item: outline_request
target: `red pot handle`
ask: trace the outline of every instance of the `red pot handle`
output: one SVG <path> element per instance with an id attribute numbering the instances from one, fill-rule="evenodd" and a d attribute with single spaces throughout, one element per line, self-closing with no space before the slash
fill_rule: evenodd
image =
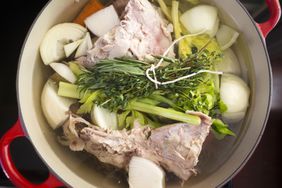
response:
<path id="1" fill-rule="evenodd" d="M 279 0 L 266 0 L 266 2 L 268 6 L 270 12 L 270 16 L 269 20 L 263 23 L 258 23 L 257 25 L 259 29 L 260 29 L 262 34 L 265 39 L 271 30 L 272 31 L 274 27 L 275 27 L 279 20 L 281 16 L 281 8 Z"/>
<path id="2" fill-rule="evenodd" d="M 0 159 L 1 165 L 6 175 L 16 187 L 23 188 L 41 188 L 60 187 L 64 186 L 64 184 L 60 182 L 57 178 L 50 173 L 49 172 L 49 176 L 43 183 L 37 184 L 32 183 L 22 176 L 18 170 L 17 169 L 12 160 L 10 152 L 10 145 L 13 140 L 19 137 L 25 137 L 25 135 L 23 131 L 19 120 L 18 120 L 11 129 L 8 130 L 5 135 L 1 138 L 0 143 L 0 150 L 1 148 Z"/>

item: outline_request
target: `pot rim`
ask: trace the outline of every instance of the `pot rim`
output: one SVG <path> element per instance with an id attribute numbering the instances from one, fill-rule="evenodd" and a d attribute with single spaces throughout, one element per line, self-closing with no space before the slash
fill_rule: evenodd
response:
<path id="1" fill-rule="evenodd" d="M 271 65 L 265 41 L 265 39 L 262 35 L 256 23 L 246 8 L 240 1 L 241 0 L 236 0 L 236 3 L 243 9 L 246 14 L 246 18 L 248 17 L 252 23 L 258 34 L 264 50 L 266 59 L 267 59 L 268 74 L 269 78 L 269 91 L 267 111 L 266 112 L 262 128 L 256 140 L 254 145 L 252 147 L 248 152 L 247 156 L 245 158 L 235 170 L 223 181 L 218 185 L 215 187 L 221 187 L 225 184 L 237 174 L 238 174 L 248 161 L 254 152 L 258 145 L 264 132 L 268 119 L 270 112 L 272 95 L 273 93 L 273 81 Z M 19 113 L 19 119 L 21 123 L 21 126 L 24 132 L 26 137 L 30 140 L 30 136 L 27 130 L 25 122 L 21 112 L 21 108 L 20 97 L 19 86 L 20 72 L 23 53 L 28 39 L 32 30 L 38 19 L 41 15 L 42 13 L 49 5 L 53 0 L 48 0 L 48 1 L 39 12 L 36 17 L 33 21 L 27 33 L 24 41 L 21 48 L 20 55 L 18 61 L 16 81 L 16 86 L 17 98 Z M 71 186 L 56 173 L 53 169 L 41 155 L 36 147 L 35 147 L 33 141 L 29 142 L 32 144 L 34 149 L 36 153 L 43 162 L 47 167 L 50 172 L 55 175 L 58 179 L 68 186 Z"/>

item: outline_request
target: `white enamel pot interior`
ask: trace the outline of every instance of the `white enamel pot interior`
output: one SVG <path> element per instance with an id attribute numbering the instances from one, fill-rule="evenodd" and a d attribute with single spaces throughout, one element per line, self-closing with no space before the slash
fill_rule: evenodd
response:
<path id="1" fill-rule="evenodd" d="M 222 141 L 211 139 L 206 144 L 200 157 L 200 161 L 198 166 L 200 173 L 196 176 L 191 178 L 183 187 L 198 188 L 216 187 L 222 185 L 235 174 L 246 162 L 254 150 L 263 133 L 264 128 L 268 116 L 272 87 L 271 71 L 269 60 L 264 41 L 254 22 L 247 12 L 240 3 L 234 0 L 209 0 L 208 3 L 216 5 L 219 8 L 222 21 L 236 28 L 241 34 L 234 48 L 240 60 L 244 71 L 243 75 L 244 79 L 248 81 L 252 92 L 249 109 L 246 117 L 241 124 L 232 125 L 232 129 L 236 131 L 238 137 L 229 137 Z M 47 123 L 43 115 L 40 104 L 40 96 L 44 84 L 50 74 L 51 69 L 42 63 L 39 52 L 39 47 L 44 35 L 53 25 L 63 22 L 70 22 L 78 13 L 87 1 L 81 0 L 77 4 L 72 0 L 52 0 L 44 8 L 35 21 L 26 39 L 22 52 L 19 64 L 17 82 L 18 102 L 20 109 L 21 122 L 26 134 L 30 140 L 38 154 L 54 174 L 67 185 L 73 187 L 125 187 L 124 183 L 119 184 L 117 180 L 100 172 L 98 167 L 92 162 L 93 159 L 84 153 L 72 152 L 66 147 L 61 146 L 57 141 L 56 135 Z M 168 183 L 167 188 L 180 187 L 180 183 Z"/>

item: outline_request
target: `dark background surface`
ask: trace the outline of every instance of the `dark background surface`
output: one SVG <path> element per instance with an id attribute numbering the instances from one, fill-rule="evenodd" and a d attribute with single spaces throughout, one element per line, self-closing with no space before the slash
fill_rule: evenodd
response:
<path id="1" fill-rule="evenodd" d="M 261 188 L 267 187 L 276 188 L 281 187 L 280 177 L 282 155 L 281 154 L 281 141 L 282 125 L 280 125 L 282 121 L 282 28 L 281 22 L 267 39 L 267 44 L 273 69 L 274 87 L 274 91 L 272 108 L 266 129 L 261 141 L 253 155 L 246 165 L 232 181 L 232 186 L 236 188 L 246 188 L 250 187 Z M 0 137 L 10 128 L 17 119 L 18 113 L 15 88 L 17 67 L 18 60 L 21 48 L 28 30 L 38 13 L 48 0 L 20 0 L 18 1 L 5 1 L 5 6 L 1 5 L 1 38 L 0 36 L 1 45 L 0 81 L 1 85 L 0 90 Z M 14 142 L 12 146 L 12 155 L 16 164 L 26 177 L 32 181 L 39 182 L 48 176 L 47 169 L 40 161 L 33 151 L 31 144 L 25 139 L 19 139 Z M 243 1 L 254 17 L 258 20 L 265 20 L 267 17 L 267 13 L 263 8 L 263 1 L 259 1 L 245 0 Z M 11 184 L 0 169 L 0 186 L 7 186 Z"/>

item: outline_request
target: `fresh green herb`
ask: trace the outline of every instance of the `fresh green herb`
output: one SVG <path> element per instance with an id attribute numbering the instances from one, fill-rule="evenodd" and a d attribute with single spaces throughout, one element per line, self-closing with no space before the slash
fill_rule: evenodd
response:
<path id="1" fill-rule="evenodd" d="M 201 121 L 199 117 L 194 115 L 186 114 L 187 110 L 199 111 L 216 118 L 223 109 L 224 105 L 220 100 L 219 93 L 218 75 L 214 75 L 207 73 L 202 73 L 180 81 L 166 85 L 159 85 L 158 89 L 155 88 L 155 84 L 146 77 L 145 72 L 152 65 L 149 63 L 132 59 L 121 58 L 117 59 L 106 59 L 99 62 L 91 69 L 79 71 L 75 68 L 78 76 L 77 85 L 60 82 L 59 95 L 67 97 L 78 98 L 82 104 L 78 112 L 81 113 L 89 113 L 94 104 L 100 105 L 112 111 L 118 113 L 118 122 L 119 128 L 132 128 L 136 120 L 142 125 L 149 125 L 153 127 L 160 127 L 160 117 L 176 121 L 185 122 L 194 125 L 199 125 Z M 161 66 L 155 70 L 156 76 L 160 82 L 170 81 L 202 70 L 213 70 L 214 62 L 221 58 L 221 54 L 216 52 L 211 52 L 206 49 L 208 45 L 200 49 L 193 47 L 194 54 L 190 55 L 183 61 L 178 59 L 168 58 L 164 59 L 166 66 Z M 213 128 L 215 132 L 225 135 L 234 135 L 223 122 L 213 121 Z M 161 57 L 155 57 L 155 63 L 157 63 Z"/>

